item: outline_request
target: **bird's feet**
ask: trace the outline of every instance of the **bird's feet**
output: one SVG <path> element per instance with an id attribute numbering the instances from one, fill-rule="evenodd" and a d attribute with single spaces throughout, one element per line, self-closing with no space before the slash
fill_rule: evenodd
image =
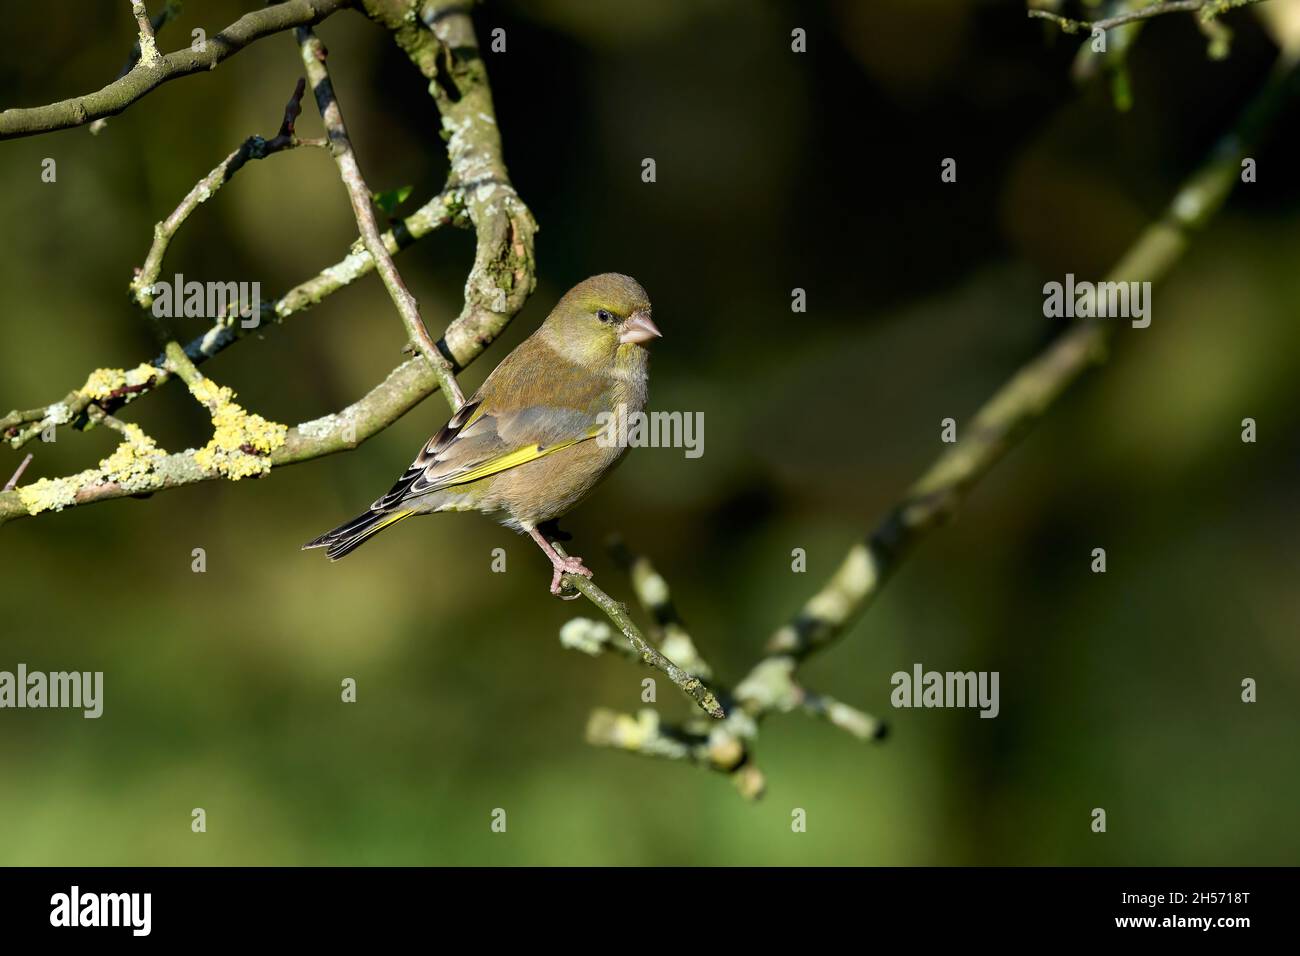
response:
<path id="1" fill-rule="evenodd" d="M 549 591 L 554 595 L 559 596 L 566 600 L 573 600 L 580 596 L 578 593 L 566 596 L 562 594 L 562 578 L 565 573 L 574 574 L 590 578 L 594 575 L 586 568 L 580 557 L 562 555 L 556 551 L 543 533 L 536 528 L 525 526 L 525 529 L 547 556 L 553 567 L 553 576 Z"/>
<path id="2" fill-rule="evenodd" d="M 567 573 L 576 574 L 584 577 L 591 578 L 593 574 L 584 564 L 581 558 L 576 556 L 562 557 L 554 553 L 551 557 L 553 568 L 553 575 L 550 590 L 552 594 L 567 600 L 573 600 L 581 595 L 576 592 L 567 596 L 563 595 L 562 576 Z"/>

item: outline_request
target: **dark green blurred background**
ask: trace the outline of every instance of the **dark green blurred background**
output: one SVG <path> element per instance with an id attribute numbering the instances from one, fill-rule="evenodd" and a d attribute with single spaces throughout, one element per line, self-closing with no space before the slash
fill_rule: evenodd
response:
<path id="1" fill-rule="evenodd" d="M 976 491 L 957 523 L 926 542 L 846 639 L 806 668 L 807 683 L 891 720 L 892 738 L 874 747 L 798 715 L 768 721 L 757 748 L 770 792 L 746 806 L 721 776 L 588 748 L 580 738 L 591 706 L 636 709 L 643 672 L 621 659 L 590 660 L 559 648 L 558 626 L 589 606 L 554 601 L 535 545 L 473 515 L 407 523 L 337 566 L 297 547 L 382 492 L 447 413 L 437 396 L 359 450 L 236 484 L 213 483 L 11 523 L 0 532 L 0 668 L 104 670 L 106 705 L 98 722 L 67 711 L 0 711 L 0 862 L 14 864 L 767 864 L 1275 864 L 1300 862 L 1297 535 L 1300 201 L 1295 107 L 1258 157 L 1260 182 L 1240 188 L 1156 295 L 1151 328 L 1120 331 L 1110 363 L 1086 377 Z M 641 449 L 565 524 L 603 585 L 632 599 L 600 544 L 615 529 L 658 562 L 706 655 L 732 680 L 938 452 L 940 419 L 962 421 L 1061 325 L 1042 317 L 1041 283 L 1071 273 L 1096 279 L 1163 205 L 1266 75 L 1277 47 L 1255 15 L 1237 15 L 1232 58 L 1212 64 L 1189 17 L 1167 17 L 1147 27 L 1133 55 L 1134 109 L 1118 114 L 1103 85 L 1077 90 L 1068 75 L 1077 40 L 1025 20 L 1022 3 L 898 0 L 818 5 L 679 0 L 613 4 L 550 0 L 479 7 L 478 34 L 505 27 L 508 53 L 487 55 L 511 176 L 538 218 L 539 290 L 508 333 L 463 378 L 468 393 L 576 280 L 607 269 L 633 273 L 649 289 L 665 338 L 654 346 L 651 407 L 705 412 L 705 456 Z M 53 402 L 99 366 L 131 366 L 154 355 L 150 330 L 124 294 L 158 219 L 248 134 L 272 135 L 301 65 L 289 35 L 261 41 L 215 71 L 164 85 L 93 137 L 82 129 L 1 144 L 0 411 Z M 307 149 L 249 165 L 181 230 L 163 276 L 259 281 L 269 297 L 339 259 L 356 229 L 329 157 Z M 401 358 L 402 325 L 373 277 L 204 366 L 254 411 L 293 424 L 357 399 Z M 321 25 L 337 90 L 371 187 L 416 186 L 406 212 L 442 186 L 447 162 L 421 79 L 380 28 L 346 11 Z M 124 2 L 13 6 L 0 58 L 0 106 L 32 105 L 97 88 L 117 74 L 134 33 Z M 919 661 L 928 669 L 1001 671 L 1001 715 L 889 708 L 890 675 Z M 415 245 L 397 261 L 436 333 L 458 310 L 473 237 L 447 231 Z M 206 417 L 176 385 L 124 411 L 171 451 L 206 442 Z M 93 467 L 117 442 L 103 429 L 37 444 L 27 481 Z M 175 50 L 197 25 L 213 32 L 256 4 L 191 0 L 160 44 Z M 939 183 L 939 161 L 958 158 L 958 184 Z M 808 29 L 809 53 L 790 53 L 791 27 Z M 1089 552 L 1106 547 L 1109 573 L 1089 573 Z M 359 703 L 340 704 L 339 681 L 358 680 Z M 1240 703 L 1242 677 L 1259 681 L 1259 703 Z M 207 809 L 208 833 L 190 833 L 190 808 Z M 494 547 L 508 549 L 509 573 L 489 572 Z M 1107 808 L 1107 834 L 1089 831 L 1091 808 Z M 1245 416 L 1260 423 L 1257 445 L 1238 439 Z M 793 287 L 808 290 L 808 313 L 790 314 Z M 791 548 L 807 548 L 808 573 L 791 573 Z M 509 812 L 508 834 L 489 832 L 494 807 Z M 57 184 L 39 181 L 42 158 L 57 158 Z M 791 833 L 791 808 L 808 811 L 808 833 Z M 656 158 L 658 183 L 640 182 L 642 158 Z M 689 713 L 661 681 L 663 711 Z M 299 131 L 317 136 L 320 120 L 308 104 Z M 207 549 L 207 573 L 191 573 L 192 548 Z M 22 456 L 0 448 L 2 478 Z"/>

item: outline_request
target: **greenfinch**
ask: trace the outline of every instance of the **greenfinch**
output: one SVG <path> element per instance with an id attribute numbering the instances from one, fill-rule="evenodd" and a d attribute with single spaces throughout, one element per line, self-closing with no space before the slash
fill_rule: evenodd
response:
<path id="1" fill-rule="evenodd" d="M 651 306 L 645 289 L 629 276 L 610 273 L 588 278 L 565 294 L 539 328 L 509 354 L 439 432 L 432 437 L 392 488 L 360 515 L 304 545 L 305 549 L 324 548 L 331 561 L 342 558 L 379 532 L 412 515 L 451 511 L 478 511 L 498 518 L 503 524 L 534 539 L 552 564 L 551 593 L 560 594 L 563 573 L 592 576 L 578 556 L 560 556 L 539 527 L 564 515 L 598 483 L 627 449 L 600 436 L 622 434 L 624 417 L 641 413 L 647 400 L 648 342 L 661 335 L 651 318 Z"/>

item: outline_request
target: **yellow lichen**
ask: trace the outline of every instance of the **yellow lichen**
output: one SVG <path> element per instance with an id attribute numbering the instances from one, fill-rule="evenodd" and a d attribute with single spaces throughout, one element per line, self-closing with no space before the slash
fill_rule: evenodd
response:
<path id="1" fill-rule="evenodd" d="M 234 391 L 201 377 L 190 389 L 193 395 L 210 410 L 214 435 L 206 445 L 193 453 L 194 462 L 205 471 L 213 471 L 233 480 L 265 474 L 271 469 L 270 453 L 284 444 L 288 427 L 247 411 L 234 401 Z M 99 463 L 99 468 L 56 479 L 44 478 L 16 490 L 29 515 L 51 510 L 58 511 L 76 503 L 77 492 L 97 484 L 114 483 L 130 491 L 147 491 L 158 487 L 162 478 L 160 473 L 169 456 L 138 425 L 122 425 L 124 438 L 113 453 Z M 146 383 L 159 370 L 146 364 L 128 371 L 117 369 L 98 369 L 91 374 L 81 392 L 92 399 L 102 399 L 119 388 Z"/>
<path id="2" fill-rule="evenodd" d="M 143 363 L 133 369 L 127 370 L 111 368 L 102 368 L 94 370 L 80 390 L 82 395 L 96 401 L 105 399 L 121 388 L 134 387 L 146 384 L 158 374 L 159 370 L 148 363 Z"/>
<path id="3" fill-rule="evenodd" d="M 209 409 L 214 430 L 212 438 L 205 447 L 196 451 L 194 457 L 197 464 L 206 470 L 215 471 L 233 480 L 265 474 L 271 469 L 269 454 L 283 444 L 288 430 L 285 425 L 267 420 L 259 415 L 249 412 L 233 401 L 235 393 L 228 387 L 218 386 L 209 379 L 203 377 L 189 387 L 194 397 Z"/>
<path id="4" fill-rule="evenodd" d="M 63 478 L 43 478 L 31 484 L 16 489 L 29 514 L 34 515 L 47 510 L 59 511 L 75 503 L 78 491 L 101 483 L 115 483 L 130 491 L 145 491 L 155 487 L 157 470 L 167 455 L 137 424 L 125 424 L 124 439 L 110 456 L 100 461 L 99 468 L 86 470 Z"/>
<path id="5" fill-rule="evenodd" d="M 141 489 L 149 484 L 148 478 L 167 455 L 157 446 L 154 440 L 143 432 L 137 424 L 125 424 L 125 438 L 110 456 L 99 463 L 104 480 L 116 483 L 128 489 Z"/>
<path id="6" fill-rule="evenodd" d="M 60 511 L 66 507 L 74 504 L 77 491 L 87 483 L 99 477 L 98 470 L 89 470 L 68 477 L 52 479 L 43 478 L 33 483 L 16 489 L 29 514 L 34 515 L 47 510 Z"/>

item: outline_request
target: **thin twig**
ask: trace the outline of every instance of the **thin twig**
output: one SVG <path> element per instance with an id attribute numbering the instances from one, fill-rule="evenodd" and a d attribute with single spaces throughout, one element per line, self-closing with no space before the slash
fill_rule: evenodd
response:
<path id="1" fill-rule="evenodd" d="M 0 113 L 0 139 L 16 138 L 84 125 L 102 117 L 118 114 L 162 84 L 195 73 L 208 71 L 255 41 L 293 28 L 315 24 L 340 10 L 353 6 L 353 0 L 286 0 L 246 14 L 207 39 L 201 52 L 190 47 L 161 56 L 151 69 L 136 68 L 96 92 L 37 107 L 8 109 Z"/>
<path id="2" fill-rule="evenodd" d="M 92 404 L 88 409 L 88 413 L 91 418 L 97 425 L 101 424 L 111 429 L 120 433 L 125 434 L 127 429 L 125 423 L 104 411 L 96 405 Z"/>
<path id="3" fill-rule="evenodd" d="M 561 579 L 564 584 L 581 592 L 619 628 L 644 662 L 662 671 L 708 715 L 716 719 L 725 719 L 726 713 L 716 696 L 704 683 L 681 668 L 647 641 L 624 607 L 610 597 L 590 578 L 575 574 L 565 574 Z M 565 552 L 560 545 L 552 543 L 557 552 L 564 556 Z"/>
<path id="4" fill-rule="evenodd" d="M 155 30 L 143 0 L 130 0 L 133 14 L 137 22 L 138 32 L 139 63 L 146 69 L 152 68 L 160 59 L 155 40 Z"/>
<path id="5" fill-rule="evenodd" d="M 193 362 L 185 353 L 182 347 L 174 339 L 164 345 L 164 353 L 166 357 L 166 367 L 169 372 L 182 380 L 190 389 L 192 393 L 202 387 L 204 377 Z"/>
<path id="6" fill-rule="evenodd" d="M 163 9 L 149 20 L 150 36 L 156 41 L 157 35 L 165 25 L 177 16 L 180 11 L 180 3 L 176 0 L 167 0 Z M 142 44 L 138 35 L 125 62 L 118 74 L 118 79 L 128 74 L 142 58 Z M 90 134 L 97 135 L 105 129 L 109 121 L 108 117 L 100 117 L 88 126 Z M 156 55 L 156 42 L 153 48 Z"/>
<path id="7" fill-rule="evenodd" d="M 659 644 L 664 653 L 679 663 L 688 672 L 705 680 L 711 676 L 711 669 L 699 651 L 683 622 L 672 600 L 669 584 L 646 556 L 632 552 L 622 539 L 615 537 L 609 543 L 609 550 L 617 564 L 628 575 L 639 603 L 655 622 L 659 633 Z"/>
<path id="8" fill-rule="evenodd" d="M 33 454 L 28 452 L 15 471 L 5 484 L 2 490 L 6 492 L 12 491 L 16 486 L 26 468 L 33 458 Z"/>
<path id="9" fill-rule="evenodd" d="M 381 237 L 374 212 L 371 192 L 360 170 L 328 72 L 325 47 L 309 28 L 300 28 L 296 34 L 308 76 L 328 135 L 329 147 L 349 196 L 362 240 L 368 250 L 412 341 L 431 366 L 453 413 L 464 404 L 464 398 L 451 365 L 428 332 L 415 299 L 404 283 Z"/>
<path id="10" fill-rule="evenodd" d="M 1027 11 L 1028 17 L 1048 20 L 1057 24 L 1064 32 L 1073 33 L 1080 31 L 1108 30 L 1125 24 L 1173 13 L 1202 11 L 1202 19 L 1215 17 L 1231 9 L 1260 3 L 1265 0 L 1164 0 L 1145 7 L 1097 20 L 1082 20 L 1065 17 L 1047 10 L 1031 9 Z"/>
<path id="11" fill-rule="evenodd" d="M 154 300 L 154 288 L 170 243 L 180 228 L 201 204 L 206 202 L 250 160 L 260 160 L 276 153 L 301 147 L 325 147 L 325 141 L 317 139 L 299 139 L 295 133 L 295 122 L 301 111 L 301 100 L 305 90 L 305 80 L 300 77 L 285 107 L 282 122 L 276 135 L 270 139 L 255 134 L 246 140 L 194 186 L 167 218 L 155 225 L 153 241 L 142 267 L 137 270 L 130 286 L 131 295 L 142 308 L 150 308 Z M 230 315 L 213 317 L 221 324 L 229 324 L 239 310 L 239 302 L 230 303 Z"/>
<path id="12" fill-rule="evenodd" d="M 882 740 L 887 732 L 887 724 L 867 713 L 829 696 L 805 691 L 801 706 L 807 713 L 821 718 L 861 740 Z"/>
<path id="13" fill-rule="evenodd" d="M 1104 359 L 1115 325 L 1114 320 L 1091 319 L 1073 325 L 1024 366 L 977 411 L 960 441 L 942 453 L 868 537 L 852 547 L 826 586 L 811 598 L 797 616 L 774 634 L 769 644 L 769 653 L 801 659 L 834 640 L 866 608 L 902 558 L 920 539 L 951 517 L 973 487 L 1082 373 Z M 1160 281 L 1181 256 L 1193 233 L 1218 210 L 1239 179 L 1241 164 L 1300 83 L 1300 69 L 1290 59 L 1280 61 L 1269 81 L 1244 111 L 1236 127 L 1219 141 L 1204 164 L 1182 184 L 1160 219 L 1148 227 L 1105 277 L 1105 282 Z"/>

